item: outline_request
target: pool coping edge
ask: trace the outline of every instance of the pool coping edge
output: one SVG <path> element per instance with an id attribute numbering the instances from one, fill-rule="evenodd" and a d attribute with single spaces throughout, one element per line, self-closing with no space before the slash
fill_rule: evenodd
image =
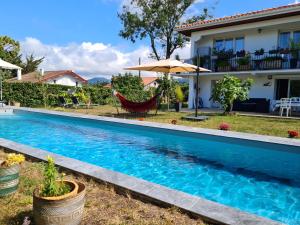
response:
<path id="1" fill-rule="evenodd" d="M 237 225 L 280 225 L 282 223 L 239 210 L 232 207 L 228 206 L 202 198 L 195 196 L 144 180 L 121 173 L 110 170 L 75 159 L 49 152 L 41 149 L 35 148 L 5 139 L 0 138 L 0 146 L 7 150 L 24 154 L 25 155 L 40 160 L 45 161 L 48 155 L 52 156 L 55 160 L 56 165 L 69 170 L 91 177 L 91 178 L 105 182 L 132 193 L 140 198 L 153 203 L 170 206 L 175 206 L 184 211 L 198 216 L 207 221 L 224 224 Z"/>

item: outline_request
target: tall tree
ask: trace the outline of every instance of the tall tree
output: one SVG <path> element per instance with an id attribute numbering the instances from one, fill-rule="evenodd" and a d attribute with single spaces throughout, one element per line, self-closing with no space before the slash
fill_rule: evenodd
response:
<path id="1" fill-rule="evenodd" d="M 37 70 L 39 65 L 43 62 L 44 58 L 45 57 L 40 58 L 36 58 L 32 55 L 34 54 L 30 54 L 29 56 L 26 56 L 24 64 L 23 62 L 21 66 L 23 69 L 23 74 L 24 74 L 36 71 Z"/>
<path id="2" fill-rule="evenodd" d="M 179 25 L 181 19 L 189 6 L 195 2 L 195 0 L 131 0 L 131 7 L 127 6 L 123 6 L 122 12 L 118 15 L 123 25 L 123 28 L 120 32 L 120 36 L 133 42 L 139 39 L 149 38 L 152 51 L 151 57 L 159 60 L 163 58 L 168 59 L 177 48 L 182 48 L 188 40 L 188 38 L 176 32 L 176 26 Z M 205 8 L 203 14 L 198 17 L 194 17 L 193 19 L 204 19 L 210 16 Z"/>

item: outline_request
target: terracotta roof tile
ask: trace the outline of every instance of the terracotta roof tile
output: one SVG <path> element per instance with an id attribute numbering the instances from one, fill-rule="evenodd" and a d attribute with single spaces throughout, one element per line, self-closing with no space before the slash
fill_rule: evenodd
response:
<path id="1" fill-rule="evenodd" d="M 146 86 L 150 84 L 158 79 L 157 77 L 141 77 L 143 82 L 144 86 Z"/>
<path id="2" fill-rule="evenodd" d="M 203 25 L 227 21 L 231 21 L 232 20 L 249 16 L 254 15 L 262 15 L 266 13 L 269 13 L 278 11 L 286 9 L 292 9 L 300 6 L 300 3 L 294 3 L 296 4 L 291 4 L 278 7 L 269 8 L 255 11 L 251 11 L 246 13 L 243 13 L 225 17 L 208 20 L 193 22 L 195 23 L 185 24 L 182 25 L 176 28 L 179 30 L 187 30 L 190 28 L 192 28 Z"/>

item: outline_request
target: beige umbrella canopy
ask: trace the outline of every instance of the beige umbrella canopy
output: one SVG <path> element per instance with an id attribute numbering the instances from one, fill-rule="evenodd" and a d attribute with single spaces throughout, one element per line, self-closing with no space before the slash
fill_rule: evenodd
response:
<path id="1" fill-rule="evenodd" d="M 148 71 L 159 72 L 168 73 L 187 72 L 194 72 L 197 70 L 197 66 L 190 64 L 184 63 L 178 60 L 166 59 L 167 60 L 162 60 L 145 64 L 140 65 L 126 68 L 123 69 L 128 70 Z M 211 71 L 204 68 L 199 67 L 200 72 L 208 72 Z"/>

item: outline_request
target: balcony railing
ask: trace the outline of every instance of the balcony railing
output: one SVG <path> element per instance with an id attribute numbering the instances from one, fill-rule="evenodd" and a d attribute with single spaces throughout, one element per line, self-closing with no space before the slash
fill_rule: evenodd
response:
<path id="1" fill-rule="evenodd" d="M 274 53 L 276 54 L 268 53 L 257 53 L 247 54 L 243 56 L 236 54 L 229 57 L 207 56 L 200 56 L 200 66 L 209 69 L 213 72 L 223 72 L 244 71 L 267 70 L 273 70 L 296 69 L 300 69 L 300 59 L 297 54 L 293 54 L 289 52 L 284 53 Z M 193 58 L 185 61 L 185 62 L 190 63 L 196 65 L 196 57 Z"/>

